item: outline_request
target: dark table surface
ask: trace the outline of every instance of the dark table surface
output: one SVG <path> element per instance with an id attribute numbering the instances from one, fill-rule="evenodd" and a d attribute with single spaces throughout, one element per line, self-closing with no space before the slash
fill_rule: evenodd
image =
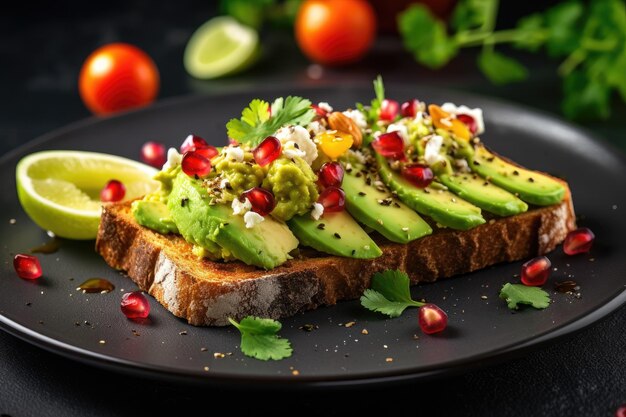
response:
<path id="1" fill-rule="evenodd" d="M 371 389 L 282 393 L 190 386 L 123 375 L 81 364 L 35 347 L 0 331 L 0 414 L 12 416 L 125 416 L 172 411 L 181 414 L 200 406 L 213 413 L 210 402 L 239 400 L 233 409 L 246 409 L 239 404 L 248 404 L 249 410 L 294 413 L 312 410 L 333 415 L 382 409 L 447 416 L 613 416 L 626 397 L 626 306 L 607 318 L 573 335 L 503 363 L 475 369 L 450 378 Z M 368 83 L 379 72 L 389 81 L 408 81 L 494 96 L 551 113 L 559 114 L 560 84 L 555 74 L 556 64 L 537 56 L 521 56 L 531 67 L 531 79 L 525 83 L 502 87 L 490 86 L 475 68 L 473 52 L 464 53 L 443 71 L 433 72 L 414 64 L 395 38 L 381 38 L 366 61 L 348 68 L 323 70 L 321 79 L 312 79 L 308 74 L 309 65 L 286 36 L 279 33 L 264 33 L 268 47 L 259 65 L 247 73 L 223 80 L 202 82 L 188 78 L 182 66 L 182 52 L 191 31 L 214 13 L 210 2 L 184 1 L 147 8 L 141 1 L 115 2 L 107 8 L 96 12 L 78 2 L 71 7 L 56 5 L 22 4 L 0 16 L 0 155 L 44 133 L 89 116 L 77 94 L 76 82 L 80 65 L 90 51 L 107 42 L 124 41 L 138 45 L 152 56 L 160 69 L 162 82 L 160 98 L 191 94 L 205 94 L 258 84 L 287 83 L 314 85 L 360 80 Z M 616 102 L 610 120 L 585 125 L 614 146 L 626 150 L 626 105 Z"/>

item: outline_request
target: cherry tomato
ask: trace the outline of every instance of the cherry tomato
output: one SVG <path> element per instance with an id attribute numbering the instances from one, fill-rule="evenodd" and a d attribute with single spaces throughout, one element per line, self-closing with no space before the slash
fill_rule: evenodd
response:
<path id="1" fill-rule="evenodd" d="M 132 45 L 121 43 L 112 43 L 97 49 L 87 58 L 81 69 L 79 79 L 79 93 L 86 107 L 95 114 L 101 115 L 146 105 L 154 101 L 158 93 L 160 81 L 158 69 L 152 59 L 140 49 Z"/>
<path id="2" fill-rule="evenodd" d="M 329 65 L 338 65 L 353 62 L 359 59 L 367 52 L 375 36 L 376 28 L 376 17 L 372 8 L 366 0 L 305 0 L 301 6 L 296 17 L 295 32 L 297 43 L 304 54 L 313 61 Z"/>

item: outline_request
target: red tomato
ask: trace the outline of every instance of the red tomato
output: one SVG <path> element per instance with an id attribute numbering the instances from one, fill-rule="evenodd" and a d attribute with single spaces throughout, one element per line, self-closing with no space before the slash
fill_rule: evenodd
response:
<path id="1" fill-rule="evenodd" d="M 121 43 L 112 43 L 95 50 L 86 60 L 82 66 L 79 78 L 79 93 L 86 107 L 95 114 L 101 115 L 146 105 L 154 101 L 158 93 L 160 81 L 158 69 L 152 59 L 140 49 L 132 45 Z"/>
<path id="2" fill-rule="evenodd" d="M 373 9 L 367 1 L 363 0 L 305 0 L 298 12 L 295 25 L 295 36 L 300 49 L 312 60 L 323 64 L 336 65 L 354 62 L 363 56 L 368 50 L 375 36 L 376 28 L 376 19 Z"/>

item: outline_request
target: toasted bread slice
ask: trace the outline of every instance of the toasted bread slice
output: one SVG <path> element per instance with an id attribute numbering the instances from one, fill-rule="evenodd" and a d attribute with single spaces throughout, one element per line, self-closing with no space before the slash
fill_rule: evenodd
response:
<path id="1" fill-rule="evenodd" d="M 228 324 L 228 316 L 238 320 L 248 315 L 275 318 L 287 317 L 301 311 L 334 304 L 339 301 L 358 298 L 369 285 L 373 273 L 390 269 L 397 269 L 407 272 L 412 283 L 427 282 L 477 270 L 494 264 L 525 259 L 552 251 L 575 226 L 575 218 L 570 192 L 560 204 L 532 209 L 516 216 L 490 219 L 487 223 L 466 231 L 436 228 L 433 234 L 406 244 L 392 243 L 381 237 L 375 239 L 383 251 L 383 256 L 369 261 L 325 255 L 302 247 L 298 257 L 270 271 L 263 270 L 237 262 L 216 262 L 198 258 L 192 254 L 192 247 L 181 236 L 160 234 L 137 224 L 131 212 L 129 203 L 108 205 L 104 208 L 95 248 L 110 266 L 123 271 L 143 290 L 152 295 L 172 313 L 194 325 L 222 326 Z"/>

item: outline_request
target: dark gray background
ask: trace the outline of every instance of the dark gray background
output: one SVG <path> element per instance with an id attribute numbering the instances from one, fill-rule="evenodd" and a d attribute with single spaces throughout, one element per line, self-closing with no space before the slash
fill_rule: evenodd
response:
<path id="1" fill-rule="evenodd" d="M 193 387 L 120 375 L 70 361 L 29 345 L 5 333 L 0 334 L 0 412 L 13 416 L 66 415 L 132 415 L 149 411 L 162 412 L 171 409 L 183 414 L 202 403 L 210 414 L 212 401 L 229 401 L 236 395 L 233 411 L 244 401 L 260 409 L 291 413 L 312 409 L 331 416 L 367 410 L 388 404 L 388 410 L 401 408 L 416 414 L 431 408 L 429 415 L 497 416 L 560 416 L 565 415 L 612 416 L 619 405 L 626 402 L 626 358 L 624 354 L 626 309 L 622 308 L 608 318 L 556 344 L 503 364 L 436 381 L 390 387 L 373 391 L 328 391 L 293 394 L 223 390 Z M 139 45 L 154 58 L 161 72 L 162 81 L 161 98 L 191 93 L 208 94 L 233 87 L 244 88 L 248 85 L 290 82 L 311 84 L 373 79 L 377 72 L 394 81 L 421 81 L 426 84 L 496 96 L 558 114 L 561 85 L 555 75 L 555 64 L 539 56 L 520 55 L 531 67 L 531 81 L 522 84 L 497 88 L 489 85 L 475 69 L 473 52 L 464 53 L 444 71 L 432 72 L 413 64 L 394 38 L 380 39 L 370 57 L 360 64 L 340 70 L 326 70 L 321 81 L 312 80 L 306 76 L 307 64 L 287 37 L 268 32 L 265 39 L 270 46 L 261 63 L 251 72 L 223 81 L 201 82 L 187 78 L 181 64 L 184 45 L 193 29 L 215 12 L 208 2 L 177 1 L 164 5 L 113 1 L 103 5 L 74 2 L 59 4 L 24 3 L 0 16 L 0 151 L 5 152 L 43 133 L 89 115 L 78 98 L 76 82 L 80 65 L 90 51 L 105 42 L 124 41 Z M 626 106 L 616 102 L 613 117 L 607 122 L 586 125 L 608 141 L 626 150 Z M 532 9 L 531 5 L 517 5 L 518 10 L 504 10 L 509 20 Z"/>

